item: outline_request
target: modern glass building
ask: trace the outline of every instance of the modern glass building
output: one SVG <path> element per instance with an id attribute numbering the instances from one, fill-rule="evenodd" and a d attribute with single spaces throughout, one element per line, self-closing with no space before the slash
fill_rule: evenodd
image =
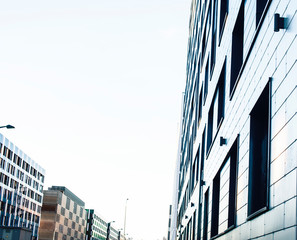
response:
<path id="1" fill-rule="evenodd" d="M 188 48 L 186 86 L 184 91 L 177 165 L 176 170 L 175 193 L 172 209 L 171 239 L 189 240 L 198 239 L 296 239 L 297 211 L 296 206 L 297 186 L 297 60 L 297 0 L 193 0 L 191 6 Z"/>
<path id="2" fill-rule="evenodd" d="M 21 150 L 2 135 L 0 133 L 0 226 L 6 227 L 6 229 L 13 228 L 32 231 L 32 239 L 37 239 L 41 213 L 41 208 L 43 197 L 43 191 L 45 170 L 28 156 Z"/>
<path id="3" fill-rule="evenodd" d="M 65 187 L 61 186 L 53 186 L 44 191 L 44 196 L 42 208 L 41 210 L 42 214 L 41 218 L 39 236 L 39 240 L 81 240 L 85 240 L 86 232 L 87 215 L 85 209 L 85 203 Z"/>

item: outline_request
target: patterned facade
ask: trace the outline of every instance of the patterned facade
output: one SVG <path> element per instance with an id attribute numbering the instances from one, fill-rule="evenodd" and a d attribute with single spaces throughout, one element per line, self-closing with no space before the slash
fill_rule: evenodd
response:
<path id="1" fill-rule="evenodd" d="M 44 191 L 44 197 L 42 209 L 42 215 L 40 224 L 40 228 L 39 239 L 42 240 L 48 239 L 61 240 L 84 240 L 86 235 L 86 231 L 87 215 L 85 209 L 85 203 L 65 187 L 54 186 Z"/>
<path id="2" fill-rule="evenodd" d="M 297 211 L 297 103 L 297 14 L 297 0 L 192 0 L 190 17 L 186 84 L 183 100 L 180 140 L 176 173 L 175 191 L 170 239 L 190 240 L 195 239 L 296 239 Z"/>
<path id="3" fill-rule="evenodd" d="M 0 133 L 0 226 L 27 229 L 32 231 L 32 239 L 37 239 L 41 213 L 41 208 L 43 196 L 43 191 L 45 170 L 35 162 L 21 150 L 2 135 Z"/>

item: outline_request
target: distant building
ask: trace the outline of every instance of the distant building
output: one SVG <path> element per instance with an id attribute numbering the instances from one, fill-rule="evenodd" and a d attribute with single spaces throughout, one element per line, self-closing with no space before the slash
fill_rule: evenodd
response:
<path id="1" fill-rule="evenodd" d="M 94 211 L 94 209 L 86 209 L 87 213 L 87 221 L 86 236 L 86 240 L 106 240 L 107 230 L 107 224 L 99 214 Z"/>
<path id="2" fill-rule="evenodd" d="M 0 135 L 0 226 L 9 227 L 14 227 L 17 229 L 29 229 L 33 240 L 37 239 L 41 213 L 41 208 L 43 196 L 43 191 L 45 170 L 35 162 L 1 134 Z"/>
<path id="3" fill-rule="evenodd" d="M 297 195 L 297 47 L 297 0 L 250 0 L 193 0 L 190 12 L 186 84 L 183 99 L 182 117 L 176 174 L 177 178 L 174 184 L 175 194 L 172 217 L 176 223 L 171 230 L 170 240 L 245 239 L 296 239 L 297 227 L 296 209 Z"/>
<path id="4" fill-rule="evenodd" d="M 120 240 L 124 239 L 123 236 L 120 231 L 117 230 L 111 225 L 112 223 L 105 221 L 102 216 L 101 216 L 93 209 L 86 209 L 87 213 L 87 223 L 86 236 L 86 240 L 106 240 L 108 235 L 108 230 L 109 232 L 109 239 L 112 240 Z"/>
<path id="5" fill-rule="evenodd" d="M 80 240 L 84 240 L 86 231 L 87 215 L 85 209 L 85 203 L 65 187 L 59 186 L 53 186 L 44 191 L 44 197 L 42 209 L 42 214 L 41 218 L 39 236 L 39 240 Z"/>

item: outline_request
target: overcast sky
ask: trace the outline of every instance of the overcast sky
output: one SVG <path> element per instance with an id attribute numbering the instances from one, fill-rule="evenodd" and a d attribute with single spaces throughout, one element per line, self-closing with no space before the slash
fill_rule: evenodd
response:
<path id="1" fill-rule="evenodd" d="M 115 220 L 114 227 L 123 229 L 125 204 L 128 197 L 126 233 L 135 240 L 161 240 L 167 233 L 169 205 L 172 199 L 173 177 L 176 158 L 182 93 L 185 85 L 185 76 L 190 0 L 42 0 L 0 0 L 0 61 L 1 117 L 0 124 L 13 124 L 16 128 L 12 130 L 2 129 L 1 133 L 9 139 L 46 170 L 45 187 L 56 185 L 65 186 L 85 202 L 87 208 L 93 208 L 108 221 Z"/>

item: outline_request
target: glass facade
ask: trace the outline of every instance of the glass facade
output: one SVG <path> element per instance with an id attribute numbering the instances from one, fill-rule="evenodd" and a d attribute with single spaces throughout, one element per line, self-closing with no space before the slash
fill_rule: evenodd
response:
<path id="1" fill-rule="evenodd" d="M 35 162 L 1 134 L 0 135 L 0 226 L 11 227 L 21 227 L 32 231 L 32 238 L 37 240 L 41 214 L 41 208 L 43 197 L 43 191 L 45 170 Z"/>

